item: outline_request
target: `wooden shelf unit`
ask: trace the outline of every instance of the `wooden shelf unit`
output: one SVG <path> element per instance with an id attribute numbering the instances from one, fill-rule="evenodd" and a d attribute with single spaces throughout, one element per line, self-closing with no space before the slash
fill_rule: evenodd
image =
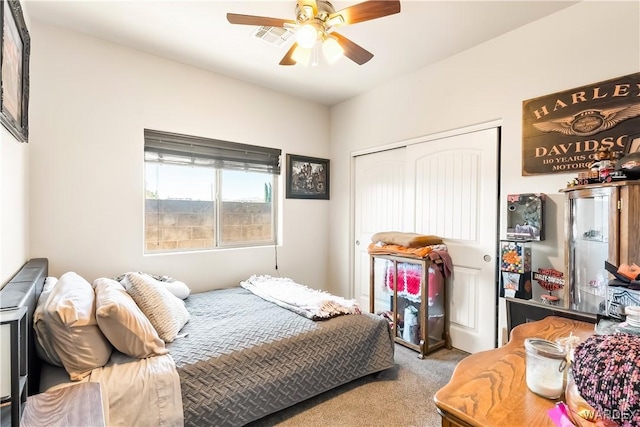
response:
<path id="1" fill-rule="evenodd" d="M 440 268 L 435 262 L 427 258 L 406 257 L 397 255 L 375 254 L 370 254 L 370 312 L 375 313 L 381 311 L 375 306 L 382 306 L 392 313 L 394 337 L 395 342 L 418 352 L 420 358 L 424 358 L 426 354 L 442 347 L 451 348 L 448 330 L 448 321 L 446 287 L 446 280 L 443 279 L 442 286 L 437 295 L 429 301 L 429 287 L 436 285 L 429 282 L 429 267 Z M 410 298 L 398 294 L 398 279 L 399 271 L 409 265 L 417 266 L 420 271 L 420 283 L 419 298 Z M 418 310 L 417 321 L 418 331 L 413 337 L 405 340 L 404 327 L 404 310 L 410 306 L 414 307 Z M 392 276 L 393 292 L 383 292 L 384 281 L 390 279 L 387 275 L 391 272 Z M 383 293 L 385 298 L 390 298 L 389 304 L 377 298 L 377 293 Z"/>
<path id="2" fill-rule="evenodd" d="M 604 269 L 604 260 L 618 266 L 623 263 L 631 264 L 640 262 L 640 219 L 640 181 L 635 180 L 569 187 L 559 190 L 565 194 L 565 285 L 563 299 L 564 307 L 572 310 L 594 314 L 608 312 L 607 302 L 611 288 L 607 287 L 607 282 L 611 277 Z"/>
<path id="3" fill-rule="evenodd" d="M 564 196 L 564 223 L 565 239 L 564 262 L 564 289 L 557 294 L 560 298 L 559 305 L 547 305 L 535 300 L 506 299 L 508 327 L 509 332 L 517 325 L 534 320 L 538 320 L 551 315 L 569 318 L 596 324 L 598 315 L 614 315 L 624 309 L 625 302 L 637 305 L 640 301 L 640 291 L 629 290 L 625 288 L 607 286 L 607 282 L 612 278 L 604 269 L 604 260 L 618 266 L 623 263 L 631 264 L 640 261 L 640 214 L 640 180 L 626 180 L 607 183 L 598 183 L 567 187 L 559 190 Z"/>

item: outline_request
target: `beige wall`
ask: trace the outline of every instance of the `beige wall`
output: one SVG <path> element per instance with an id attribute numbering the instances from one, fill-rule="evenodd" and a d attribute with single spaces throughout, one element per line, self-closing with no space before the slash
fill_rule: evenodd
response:
<path id="1" fill-rule="evenodd" d="M 49 256 L 53 275 L 72 269 L 90 278 L 119 274 L 130 269 L 173 275 L 191 283 L 195 290 L 232 285 L 252 272 L 274 274 L 274 248 L 232 250 L 163 256 L 143 256 L 143 208 L 142 127 L 146 127 L 282 148 L 284 152 L 332 158 L 332 182 L 350 182 L 350 152 L 494 120 L 503 121 L 501 194 L 539 191 L 549 193 L 547 241 L 536 246 L 536 255 L 545 263 L 562 268 L 562 197 L 558 191 L 573 175 L 520 176 L 521 104 L 523 100 L 638 71 L 640 67 L 638 2 L 586 2 L 579 4 L 427 68 L 384 85 L 331 109 L 326 108 L 99 40 L 36 23 L 28 23 L 32 38 L 31 143 L 19 144 L 2 128 L 0 204 L 0 280 L 4 283 L 30 257 Z M 283 207 L 280 227 L 285 243 L 278 250 L 280 273 L 346 295 L 351 292 L 349 186 L 332 186 L 331 201 L 284 200 L 281 179 L 278 199 Z M 303 127 L 310 130 L 303 139 L 295 130 Z M 110 226 L 113 217 L 119 218 L 119 227 Z M 297 117 L 293 128 L 290 117 Z"/>
<path id="2" fill-rule="evenodd" d="M 28 223 L 29 214 L 28 197 L 28 171 L 29 167 L 28 156 L 29 144 L 20 143 L 2 126 L 0 126 L 0 226 L 0 287 L 7 283 L 28 259 L 28 238 L 29 234 Z"/>
<path id="3" fill-rule="evenodd" d="M 196 291 L 237 285 L 252 274 L 275 274 L 276 251 L 273 247 L 251 248 L 143 256 L 144 220 L 143 128 L 147 128 L 277 148 L 289 153 L 327 158 L 329 153 L 329 109 L 321 106 L 83 35 L 34 22 L 32 33 L 33 40 L 30 165 L 31 245 L 30 255 L 48 257 L 52 275 L 73 270 L 91 280 L 101 276 L 115 276 L 132 269 L 168 275 L 184 281 Z M 277 251 L 279 273 L 315 287 L 323 287 L 327 280 L 329 201 L 284 199 L 283 174 L 273 197 L 280 203 L 280 227 L 283 245 Z"/>
<path id="4" fill-rule="evenodd" d="M 564 269 L 563 195 L 559 192 L 574 175 L 564 174 L 522 177 L 521 172 L 521 141 L 522 101 L 544 95 L 640 71 L 640 2 L 598 2 L 584 1 L 415 73 L 408 75 L 333 107 L 331 111 L 331 151 L 333 180 L 350 182 L 350 153 L 486 122 L 498 121 L 502 123 L 501 170 L 500 174 L 501 238 L 506 236 L 506 194 L 540 192 L 548 194 L 546 241 L 534 244 L 534 266 L 552 266 L 558 269 Z M 350 186 L 340 186 L 332 192 L 330 279 L 333 293 L 351 294 L 352 273 L 349 269 L 351 246 Z M 446 39 L 431 42 L 446 43 Z"/>
<path id="5" fill-rule="evenodd" d="M 0 125 L 0 288 L 8 282 L 29 258 L 29 204 L 28 200 L 29 162 L 28 156 L 29 144 L 20 143 L 6 130 L 4 126 Z M 28 30 L 31 31 L 31 24 L 27 9 L 22 11 Z"/>

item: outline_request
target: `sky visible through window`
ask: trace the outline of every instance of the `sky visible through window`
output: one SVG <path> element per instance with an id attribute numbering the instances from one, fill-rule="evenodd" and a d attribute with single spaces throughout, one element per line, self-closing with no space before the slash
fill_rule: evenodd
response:
<path id="1" fill-rule="evenodd" d="M 147 195 L 156 195 L 158 199 L 171 199 L 213 201 L 215 197 L 215 188 L 216 170 L 209 167 L 175 165 L 146 162 L 145 167 L 145 179 Z M 265 201 L 265 184 L 271 183 L 271 174 L 230 170 L 223 170 L 222 178 L 223 184 L 221 191 L 221 197 L 223 201 Z"/>

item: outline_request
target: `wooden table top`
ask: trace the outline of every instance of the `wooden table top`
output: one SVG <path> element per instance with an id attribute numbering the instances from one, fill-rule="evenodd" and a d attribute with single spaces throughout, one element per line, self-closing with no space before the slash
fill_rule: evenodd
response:
<path id="1" fill-rule="evenodd" d="M 520 325 L 513 329 L 508 345 L 497 349 L 476 353 L 465 358 L 457 366 L 449 383 L 438 391 L 434 397 L 437 408 L 445 421 L 443 425 L 452 422 L 457 425 L 496 427 L 497 426 L 556 426 L 547 415 L 547 410 L 553 407 L 557 401 L 543 398 L 530 391 L 527 387 L 525 377 L 525 358 L 524 339 L 536 337 L 552 340 L 572 334 L 583 340 L 594 333 L 594 325 L 561 317 L 550 316 L 542 320 Z"/>

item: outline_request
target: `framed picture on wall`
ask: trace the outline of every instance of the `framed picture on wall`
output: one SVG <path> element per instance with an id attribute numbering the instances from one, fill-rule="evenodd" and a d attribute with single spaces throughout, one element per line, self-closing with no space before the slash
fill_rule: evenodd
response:
<path id="1" fill-rule="evenodd" d="M 309 199 L 330 199 L 329 187 L 330 179 L 329 160 L 318 158 L 287 154 L 286 161 L 287 180 L 286 183 L 286 198 Z"/>
<path id="2" fill-rule="evenodd" d="M 22 142 L 28 142 L 28 113 L 29 91 L 29 72 L 30 38 L 19 1 L 15 0 L 2 0 L 0 15 L 2 19 L 2 25 L 0 29 L 0 38 L 2 46 L 0 57 L 2 66 L 0 105 L 0 120 L 5 128 L 17 139 Z"/>

